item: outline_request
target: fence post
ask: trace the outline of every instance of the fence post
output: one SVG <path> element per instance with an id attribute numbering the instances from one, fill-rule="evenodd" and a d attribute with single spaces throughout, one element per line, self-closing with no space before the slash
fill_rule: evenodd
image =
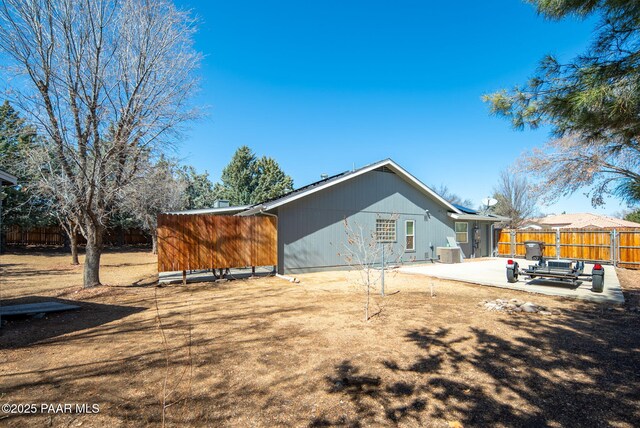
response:
<path id="1" fill-rule="evenodd" d="M 515 252 L 516 244 L 516 232 L 513 230 L 511 230 L 510 233 L 510 247 L 511 257 L 514 258 L 515 258 L 516 250 Z"/>
<path id="2" fill-rule="evenodd" d="M 559 229 L 556 229 L 556 259 L 560 259 L 560 258 L 561 238 Z"/>
<path id="3" fill-rule="evenodd" d="M 610 256 L 613 266 L 617 266 L 615 250 L 616 246 L 616 229 L 614 228 L 610 233 Z"/>
<path id="4" fill-rule="evenodd" d="M 620 263 L 620 233 L 618 233 L 618 231 L 614 229 L 616 241 L 613 247 L 613 249 L 615 256 L 615 265 L 617 268 L 619 261 Z"/>

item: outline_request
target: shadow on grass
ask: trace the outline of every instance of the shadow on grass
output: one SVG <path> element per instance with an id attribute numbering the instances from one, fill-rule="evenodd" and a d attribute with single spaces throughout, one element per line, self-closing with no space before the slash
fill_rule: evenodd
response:
<path id="1" fill-rule="evenodd" d="M 574 313 L 561 319 L 536 316 L 508 316 L 497 320 L 498 330 L 470 327 L 467 334 L 455 338 L 449 329 L 426 328 L 407 331 L 405 338 L 416 346 L 416 356 L 409 362 L 382 361 L 379 365 L 362 367 L 351 361 L 342 361 L 326 379 L 326 392 L 339 396 L 350 403 L 350 409 L 337 416 L 320 416 L 310 421 L 309 426 L 362 426 L 407 423 L 427 426 L 437 421 L 458 421 L 464 426 L 556 426 L 599 427 L 640 425 L 640 404 L 637 394 L 640 383 L 640 331 L 637 327 L 638 317 L 623 313 L 605 313 L 591 309 Z M 496 331 L 511 330 L 511 337 L 505 337 Z"/>
<path id="2" fill-rule="evenodd" d="M 147 309 L 143 307 L 113 305 L 63 299 L 45 296 L 30 296 L 19 298 L 2 300 L 2 305 L 6 306 L 29 303 L 52 302 L 81 306 L 80 310 L 48 313 L 44 318 L 38 319 L 26 316 L 4 316 L 2 319 L 5 324 L 0 330 L 0 349 L 15 349 L 29 346 L 38 342 L 75 332 L 92 328 L 118 320 Z"/>

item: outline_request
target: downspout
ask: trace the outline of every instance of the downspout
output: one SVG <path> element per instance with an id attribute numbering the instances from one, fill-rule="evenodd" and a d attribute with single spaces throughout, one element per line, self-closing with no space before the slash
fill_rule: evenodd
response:
<path id="1" fill-rule="evenodd" d="M 490 257 L 495 257 L 495 253 L 493 241 L 494 237 L 494 229 L 495 223 L 493 222 L 491 222 L 490 227 Z"/>

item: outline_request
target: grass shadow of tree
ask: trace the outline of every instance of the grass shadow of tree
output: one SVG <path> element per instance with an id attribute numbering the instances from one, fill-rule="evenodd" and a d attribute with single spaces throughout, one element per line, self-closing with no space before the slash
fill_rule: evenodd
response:
<path id="1" fill-rule="evenodd" d="M 353 405 L 351 410 L 336 418 L 321 416 L 312 420 L 309 426 L 355 426 L 381 424 L 426 425 L 435 422 L 458 421 L 465 426 L 550 426 L 640 426 L 640 403 L 637 397 L 640 378 L 640 329 L 636 329 L 638 318 L 626 313 L 606 313 L 586 306 L 567 316 L 556 317 L 526 316 L 504 316 L 485 328 L 470 328 L 463 334 L 453 334 L 449 328 L 422 328 L 408 331 L 405 338 L 417 347 L 417 356 L 401 363 L 386 359 L 378 366 L 370 365 L 363 369 L 346 360 L 335 367 L 334 373 L 326 378 L 328 393 L 344 395 Z M 505 330 L 511 331 L 509 336 L 502 334 Z"/>

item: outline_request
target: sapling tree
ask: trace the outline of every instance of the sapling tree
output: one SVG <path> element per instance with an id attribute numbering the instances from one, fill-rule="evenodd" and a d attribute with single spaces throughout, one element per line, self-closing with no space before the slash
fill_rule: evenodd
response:
<path id="1" fill-rule="evenodd" d="M 395 263 L 399 258 L 393 241 L 388 238 L 392 228 L 396 223 L 399 216 L 395 214 L 384 219 L 383 225 L 380 230 L 365 227 L 354 221 L 350 222 L 345 218 L 343 223 L 346 235 L 342 251 L 338 253 L 352 269 L 358 273 L 357 283 L 365 292 L 364 316 L 366 322 L 371 318 L 370 313 L 371 292 L 375 289 L 378 283 L 382 283 L 384 276 L 383 255 L 387 262 Z M 385 295 L 382 287 L 381 294 Z"/>

